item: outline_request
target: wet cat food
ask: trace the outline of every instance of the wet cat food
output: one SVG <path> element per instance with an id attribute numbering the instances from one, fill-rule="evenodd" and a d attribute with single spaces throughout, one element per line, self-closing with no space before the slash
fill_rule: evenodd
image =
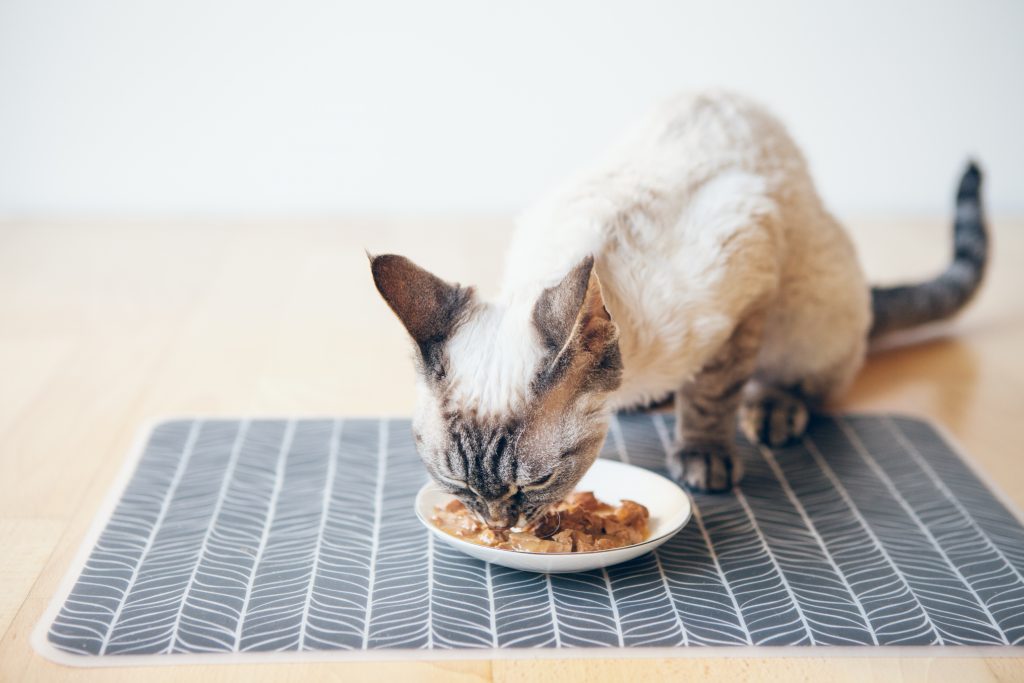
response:
<path id="1" fill-rule="evenodd" d="M 437 527 L 454 536 L 480 545 L 513 551 L 551 553 L 600 551 L 623 547 L 644 541 L 648 534 L 649 512 L 645 506 L 630 500 L 622 500 L 620 505 L 612 506 L 597 499 L 592 492 L 578 492 L 572 494 L 532 524 L 522 529 L 496 530 L 486 526 L 457 499 L 443 506 L 436 506 L 432 521 Z"/>

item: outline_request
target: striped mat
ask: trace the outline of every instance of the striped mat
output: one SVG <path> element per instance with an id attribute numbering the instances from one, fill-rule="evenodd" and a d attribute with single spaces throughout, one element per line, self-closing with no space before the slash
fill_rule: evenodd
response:
<path id="1" fill-rule="evenodd" d="M 429 657 L 443 653 L 494 657 L 565 652 L 626 656 L 636 651 L 726 654 L 731 647 L 780 646 L 811 648 L 918 646 L 931 653 L 939 646 L 1013 646 L 1024 642 L 1024 527 L 931 426 L 918 420 L 885 416 L 816 417 L 802 443 L 776 451 L 743 446 L 747 476 L 735 493 L 695 497 L 696 513 L 685 529 L 655 552 L 609 569 L 561 576 L 526 573 L 483 563 L 435 542 L 413 517 L 412 497 L 426 479 L 407 420 L 178 420 L 155 426 L 111 512 L 97 523 L 96 532 L 37 633 L 36 645 L 44 654 L 70 664 L 194 661 L 188 655 L 241 657 L 248 653 L 278 653 L 283 657 Z M 673 420 L 665 415 L 618 415 L 601 456 L 661 471 Z"/>

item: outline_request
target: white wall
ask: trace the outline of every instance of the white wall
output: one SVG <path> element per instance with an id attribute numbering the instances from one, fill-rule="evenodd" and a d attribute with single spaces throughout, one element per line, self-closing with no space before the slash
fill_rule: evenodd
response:
<path id="1" fill-rule="evenodd" d="M 959 2 L 851 0 L 846 2 L 582 1 L 525 3 L 442 0 L 222 2 L 203 0 L 0 0 L 0 213 L 123 213 L 304 214 L 355 211 L 504 211 L 520 207 L 595 153 L 652 100 L 679 88 L 719 84 L 755 94 L 777 109 L 805 149 L 827 200 L 840 212 L 948 212 L 955 175 L 967 154 L 977 154 L 989 172 L 989 204 L 997 211 L 1024 212 L 1024 1 Z"/>

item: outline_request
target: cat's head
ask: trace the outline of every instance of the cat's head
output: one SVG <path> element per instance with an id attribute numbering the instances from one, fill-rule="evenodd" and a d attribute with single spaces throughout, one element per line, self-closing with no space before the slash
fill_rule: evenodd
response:
<path id="1" fill-rule="evenodd" d="M 473 289 L 445 282 L 402 256 L 371 256 L 371 269 L 377 289 L 407 329 L 415 344 L 418 392 L 413 428 L 417 449 L 433 479 L 492 527 L 508 527 L 534 518 L 569 494 L 599 453 L 608 429 L 607 395 L 620 385 L 622 369 L 617 329 L 605 307 L 592 258 L 585 259 L 556 284 L 527 301 L 512 300 L 501 304 L 480 302 Z"/>

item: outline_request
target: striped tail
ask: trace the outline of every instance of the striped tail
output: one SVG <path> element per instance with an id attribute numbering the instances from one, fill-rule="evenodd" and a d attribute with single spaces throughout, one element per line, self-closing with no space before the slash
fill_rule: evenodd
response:
<path id="1" fill-rule="evenodd" d="M 963 173 L 956 199 L 956 215 L 954 227 L 954 251 L 952 263 L 938 277 L 920 284 L 872 288 L 873 324 L 869 336 L 874 337 L 950 317 L 960 311 L 973 297 L 980 287 L 987 265 L 989 240 L 983 213 L 980 194 L 982 174 L 972 161 Z"/>

